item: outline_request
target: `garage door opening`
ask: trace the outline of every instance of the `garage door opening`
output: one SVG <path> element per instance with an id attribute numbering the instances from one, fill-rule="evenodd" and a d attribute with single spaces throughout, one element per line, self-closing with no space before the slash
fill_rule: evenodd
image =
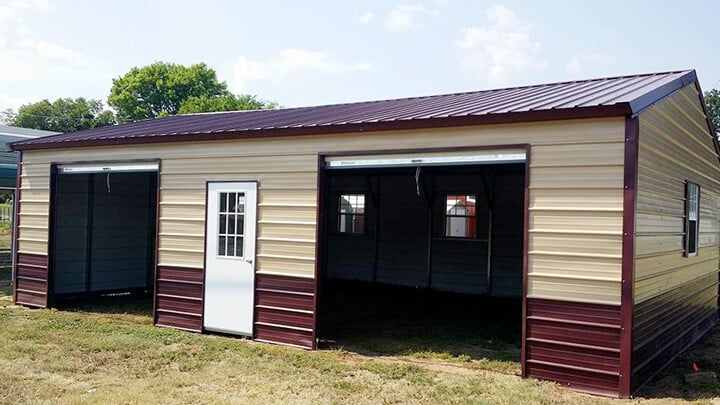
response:
<path id="1" fill-rule="evenodd" d="M 324 171 L 322 242 L 320 274 L 320 295 L 319 334 L 322 346 L 336 346 L 367 353 L 397 354 L 418 351 L 436 351 L 479 358 L 519 361 L 521 341 L 525 174 L 524 154 L 509 161 L 453 164 L 447 162 L 414 167 L 409 164 L 396 167 L 355 167 L 332 170 L 332 166 Z"/>
<path id="2" fill-rule="evenodd" d="M 69 166 L 59 166 L 54 181 L 52 217 L 53 226 L 50 262 L 50 305 L 61 308 L 78 307 L 100 312 L 113 312 L 152 313 L 156 233 L 157 179 L 156 165 L 116 165 L 102 168 Z"/>

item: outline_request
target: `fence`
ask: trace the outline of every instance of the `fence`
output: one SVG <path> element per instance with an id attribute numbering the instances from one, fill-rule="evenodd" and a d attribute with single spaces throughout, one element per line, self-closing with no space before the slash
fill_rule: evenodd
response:
<path id="1" fill-rule="evenodd" d="M 8 204 L 0 204 L 0 221 L 8 221 L 12 220 L 13 212 L 12 205 Z"/>

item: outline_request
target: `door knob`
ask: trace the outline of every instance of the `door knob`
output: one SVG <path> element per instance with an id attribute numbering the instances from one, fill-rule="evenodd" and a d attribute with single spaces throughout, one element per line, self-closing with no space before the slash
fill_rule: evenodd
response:
<path id="1" fill-rule="evenodd" d="M 247 263 L 252 265 L 253 264 L 253 260 L 251 259 L 245 259 L 245 260 Z"/>

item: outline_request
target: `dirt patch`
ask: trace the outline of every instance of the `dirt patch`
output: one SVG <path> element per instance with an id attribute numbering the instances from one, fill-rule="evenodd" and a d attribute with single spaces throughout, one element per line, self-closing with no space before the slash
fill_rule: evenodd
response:
<path id="1" fill-rule="evenodd" d="M 467 376 L 484 375 L 487 371 L 477 369 L 472 367 L 472 362 L 462 363 L 456 363 L 432 359 L 420 359 L 404 357 L 390 356 L 372 356 L 353 353 L 345 352 L 341 354 L 342 360 L 349 363 L 356 363 L 372 361 L 387 364 L 401 364 L 418 366 L 425 370 L 436 373 L 447 374 L 459 376 Z"/>

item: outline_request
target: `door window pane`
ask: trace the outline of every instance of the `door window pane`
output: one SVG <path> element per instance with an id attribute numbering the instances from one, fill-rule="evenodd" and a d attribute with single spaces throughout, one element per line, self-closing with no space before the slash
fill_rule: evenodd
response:
<path id="1" fill-rule="evenodd" d="M 223 256 L 227 255 L 226 254 L 226 237 L 221 235 L 218 239 L 218 255 Z"/>
<path id="2" fill-rule="evenodd" d="M 244 192 L 220 192 L 218 196 L 219 200 L 218 225 L 218 255 L 223 256 L 242 257 L 243 251 L 244 250 L 242 245 L 244 240 L 241 236 L 244 234 L 244 226 L 245 196 Z"/>
<path id="3" fill-rule="evenodd" d="M 231 236 L 228 236 L 227 239 L 228 243 L 227 254 L 229 256 L 235 256 L 235 237 Z"/>
<path id="4" fill-rule="evenodd" d="M 240 213 L 244 213 L 245 203 L 245 197 L 244 193 L 237 193 L 237 202 L 236 206 L 237 208 L 236 212 Z"/>
<path id="5" fill-rule="evenodd" d="M 226 206 L 227 208 L 227 203 L 228 193 L 224 193 L 222 191 L 219 195 L 220 207 L 219 211 L 222 213 L 227 211 Z"/>
<path id="6" fill-rule="evenodd" d="M 221 213 L 219 216 L 219 233 L 222 234 L 226 234 L 227 224 L 226 225 L 227 219 L 227 215 Z"/>
<path id="7" fill-rule="evenodd" d="M 236 215 L 232 215 L 232 214 L 228 216 L 228 222 L 227 233 L 230 234 L 235 234 L 235 227 Z"/>
<path id="8" fill-rule="evenodd" d="M 244 237 L 240 236 L 238 238 L 237 236 L 236 251 L 236 256 L 241 257 L 243 256 L 244 244 Z"/>
<path id="9" fill-rule="evenodd" d="M 236 210 L 237 204 L 237 198 L 236 193 L 229 193 L 228 206 L 228 212 L 233 214 Z"/>
<path id="10" fill-rule="evenodd" d="M 237 229 L 237 235 L 244 235 L 244 215 L 238 215 L 237 218 L 237 226 L 236 231 Z"/>

